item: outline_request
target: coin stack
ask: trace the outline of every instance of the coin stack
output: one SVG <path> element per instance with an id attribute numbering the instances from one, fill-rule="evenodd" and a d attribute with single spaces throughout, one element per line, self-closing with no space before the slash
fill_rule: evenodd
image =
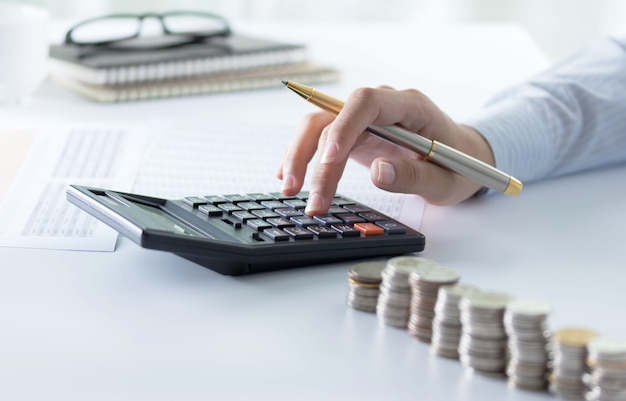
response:
<path id="1" fill-rule="evenodd" d="M 587 346 L 588 354 L 587 362 L 592 371 L 589 374 L 584 376 L 584 381 L 591 388 L 586 394 L 587 401 L 619 401 L 626 400 L 626 340 L 601 337 L 597 337 L 590 341 Z"/>
<path id="2" fill-rule="evenodd" d="M 379 319 L 384 324 L 400 328 L 406 328 L 410 313 L 409 306 L 411 302 L 411 288 L 409 282 L 409 277 L 412 272 L 422 270 L 435 263 L 425 258 L 410 256 L 400 256 L 389 259 L 382 273 L 382 278 L 376 311 Z"/>
<path id="3" fill-rule="evenodd" d="M 489 291 L 480 291 L 462 297 L 459 303 L 461 313 L 462 333 L 459 345 L 459 358 L 465 367 L 469 367 L 480 373 L 500 375 L 504 373 L 507 362 L 507 337 L 503 323 L 505 307 L 512 299 L 508 294 Z"/>
<path id="4" fill-rule="evenodd" d="M 547 323 L 547 318 L 551 311 L 550 305 L 539 301 L 516 299 L 508 303 L 504 315 L 504 324 L 508 337 L 509 360 L 506 371 L 509 383 L 516 387 L 531 390 L 543 390 L 547 388 L 547 369 L 549 358 L 548 348 L 550 341 L 550 335 Z"/>
<path id="5" fill-rule="evenodd" d="M 587 388 L 582 380 L 583 375 L 587 372 L 587 366 L 586 362 L 587 354 L 587 343 L 599 335 L 595 332 L 584 328 L 574 327 L 559 329 L 554 334 L 551 343 L 551 372 L 549 376 L 549 389 L 551 393 L 562 399 L 575 400 L 580 400 L 584 399 Z"/>
<path id="6" fill-rule="evenodd" d="M 439 288 L 442 286 L 455 284 L 459 281 L 460 277 L 459 273 L 453 269 L 433 263 L 412 272 L 409 276 L 409 283 L 411 287 L 411 293 L 410 316 L 408 324 L 409 333 L 422 342 L 430 343 L 433 334 L 432 327 L 433 318 L 435 317 L 435 305 L 437 300 Z"/>
<path id="7" fill-rule="evenodd" d="M 432 324 L 432 329 L 431 348 L 437 354 L 444 357 L 455 358 L 459 357 L 458 349 L 462 328 L 460 318 L 459 302 L 462 297 L 477 292 L 478 288 L 470 285 L 462 284 L 441 286 L 438 291 L 437 299 L 434 310 L 435 314 Z"/>
<path id="8" fill-rule="evenodd" d="M 354 309 L 367 312 L 375 313 L 380 291 L 379 287 L 382 280 L 381 273 L 385 266 L 385 262 L 363 262 L 352 266 L 348 273 L 348 284 L 347 305 Z"/>

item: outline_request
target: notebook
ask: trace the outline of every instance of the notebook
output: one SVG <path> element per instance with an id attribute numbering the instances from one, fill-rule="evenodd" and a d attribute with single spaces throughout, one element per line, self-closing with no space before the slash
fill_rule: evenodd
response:
<path id="1" fill-rule="evenodd" d="M 232 33 L 229 37 L 213 38 L 207 42 L 190 44 L 173 48 L 133 51 L 102 48 L 94 49 L 62 44 L 52 45 L 50 49 L 50 69 L 51 73 L 95 85 L 114 85 L 200 76 L 210 74 L 306 62 L 306 45 L 281 42 Z"/>
<path id="2" fill-rule="evenodd" d="M 304 62 L 302 63 L 218 73 L 159 81 L 138 82 L 130 84 L 102 85 L 95 85 L 57 73 L 50 73 L 51 79 L 60 85 L 89 99 L 97 102 L 108 103 L 207 94 L 279 87 L 284 87 L 280 80 L 291 80 L 311 84 L 330 82 L 336 81 L 339 77 L 338 71 L 332 68 Z"/>

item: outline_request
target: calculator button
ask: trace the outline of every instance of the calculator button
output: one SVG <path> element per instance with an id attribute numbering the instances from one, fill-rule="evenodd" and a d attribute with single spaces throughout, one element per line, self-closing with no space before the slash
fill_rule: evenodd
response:
<path id="1" fill-rule="evenodd" d="M 271 199 L 278 200 L 293 199 L 296 197 L 292 196 L 287 196 L 283 194 L 280 192 L 270 192 L 269 195 L 273 198 Z"/>
<path id="2" fill-rule="evenodd" d="M 360 236 L 361 232 L 360 231 L 355 229 L 351 226 L 346 224 L 335 224 L 330 227 L 333 229 L 342 235 L 342 236 L 347 237 Z"/>
<path id="3" fill-rule="evenodd" d="M 234 204 L 230 203 L 225 203 L 223 204 L 219 204 L 218 207 L 219 208 L 226 212 L 230 214 L 231 213 L 235 211 L 239 211 L 242 210 L 241 208 Z"/>
<path id="4" fill-rule="evenodd" d="M 300 199 L 288 199 L 283 201 L 283 203 L 292 208 L 300 209 L 304 209 L 306 207 L 306 203 L 304 200 Z"/>
<path id="5" fill-rule="evenodd" d="M 328 210 L 328 214 L 336 215 L 337 214 L 346 213 L 347 211 L 343 208 L 339 206 L 331 206 Z"/>
<path id="6" fill-rule="evenodd" d="M 314 233 L 314 234 L 320 238 L 336 238 L 337 236 L 337 231 L 336 231 L 329 227 L 316 225 L 317 226 L 308 226 L 307 229 Z"/>
<path id="7" fill-rule="evenodd" d="M 364 223 L 365 219 L 355 214 L 351 213 L 344 213 L 340 214 L 337 214 L 336 217 L 340 219 L 345 223 L 347 224 Z"/>
<path id="8" fill-rule="evenodd" d="M 241 202 L 237 204 L 237 205 L 243 209 L 250 211 L 253 210 L 257 210 L 264 209 L 264 206 L 263 206 L 256 202 L 252 202 L 248 201 L 249 202 Z"/>
<path id="9" fill-rule="evenodd" d="M 251 219 L 246 221 L 246 224 L 253 229 L 259 231 L 261 231 L 265 229 L 272 228 L 272 225 L 261 219 Z"/>
<path id="10" fill-rule="evenodd" d="M 320 223 L 308 216 L 300 215 L 302 216 L 295 216 L 290 218 L 290 220 L 294 222 L 297 226 L 305 227 L 313 225 L 317 225 Z"/>
<path id="11" fill-rule="evenodd" d="M 264 201 L 260 203 L 265 207 L 273 210 L 279 208 L 284 208 L 285 206 L 285 204 L 279 201 Z"/>
<path id="12" fill-rule="evenodd" d="M 276 218 L 273 218 L 267 219 L 267 222 L 271 224 L 273 226 L 278 228 L 291 227 L 295 225 L 294 223 L 284 218 L 280 217 Z"/>
<path id="13" fill-rule="evenodd" d="M 262 209 L 260 210 L 253 210 L 251 213 L 258 217 L 263 219 L 280 217 L 280 216 L 276 213 L 268 209 Z"/>
<path id="14" fill-rule="evenodd" d="M 406 232 L 406 228 L 400 224 L 393 221 L 377 221 L 375 224 L 379 226 L 384 229 L 385 232 L 392 235 L 399 234 L 405 234 Z"/>
<path id="15" fill-rule="evenodd" d="M 373 223 L 356 223 L 355 225 L 354 223 L 354 228 L 362 232 L 365 236 L 381 235 L 385 232 L 383 228 L 378 226 Z"/>
<path id="16" fill-rule="evenodd" d="M 266 236 L 275 241 L 288 241 L 290 236 L 283 231 L 277 228 L 269 228 L 262 231 L 262 234 Z"/>
<path id="17" fill-rule="evenodd" d="M 372 209 L 367 207 L 363 205 L 345 205 L 344 208 L 349 211 L 353 213 L 358 213 L 356 214 L 372 212 Z"/>
<path id="18" fill-rule="evenodd" d="M 296 193 L 296 197 L 304 200 L 308 199 L 310 195 L 310 191 L 300 191 L 297 195 Z"/>
<path id="19" fill-rule="evenodd" d="M 263 193 L 248 193 L 247 196 L 251 199 L 257 202 L 266 201 L 272 200 L 273 199 L 269 194 Z"/>
<path id="20" fill-rule="evenodd" d="M 222 214 L 222 209 L 221 209 L 214 205 L 208 204 L 204 205 L 202 205 L 197 209 L 200 211 L 207 214 L 207 215 L 212 217 L 217 216 L 221 216 Z"/>
<path id="21" fill-rule="evenodd" d="M 243 210 L 239 211 L 234 211 L 232 214 L 233 217 L 240 221 L 245 222 L 248 220 L 252 219 L 256 219 L 256 216 L 247 211 Z"/>
<path id="22" fill-rule="evenodd" d="M 314 216 L 313 218 L 320 223 L 324 225 L 329 226 L 335 224 L 341 224 L 344 222 L 343 221 L 334 216 L 330 215 L 325 215 L 327 216 Z"/>
<path id="23" fill-rule="evenodd" d="M 290 208 L 279 208 L 274 210 L 275 214 L 276 213 L 282 217 L 289 218 L 293 216 L 300 216 L 304 215 L 298 210 Z"/>
<path id="24" fill-rule="evenodd" d="M 370 222 L 375 222 L 384 220 L 388 220 L 388 217 L 386 217 L 374 212 L 370 212 L 366 213 L 359 213 L 359 216 L 363 217 L 365 219 Z"/>
<path id="25" fill-rule="evenodd" d="M 344 198 L 339 197 L 335 197 L 330 204 L 339 206 L 348 205 L 352 205 L 356 203 L 352 201 Z"/>
<path id="26" fill-rule="evenodd" d="M 205 196 L 206 201 L 210 204 L 216 205 L 222 203 L 227 203 L 227 200 L 220 196 L 216 195 L 208 195 L 210 196 Z"/>
<path id="27" fill-rule="evenodd" d="M 250 198 L 247 196 L 239 194 L 226 194 L 228 195 L 223 195 L 224 198 L 233 203 L 245 202 L 250 201 Z"/>
<path id="28" fill-rule="evenodd" d="M 188 204 L 189 206 L 196 207 L 200 205 L 203 205 L 208 203 L 207 199 L 203 197 L 191 196 L 190 197 L 186 197 L 183 199 L 184 203 Z"/>
<path id="29" fill-rule="evenodd" d="M 311 239 L 313 239 L 314 236 L 312 232 L 307 230 L 307 229 L 300 227 L 295 226 L 293 227 L 288 227 L 284 228 L 285 233 L 286 232 L 296 240 Z"/>

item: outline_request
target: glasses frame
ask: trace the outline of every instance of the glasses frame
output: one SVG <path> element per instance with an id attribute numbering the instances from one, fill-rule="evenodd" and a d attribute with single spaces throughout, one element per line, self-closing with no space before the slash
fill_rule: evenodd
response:
<path id="1" fill-rule="evenodd" d="M 151 12 L 140 14 L 125 14 L 123 13 L 106 15 L 82 21 L 70 28 L 66 33 L 64 43 L 67 45 L 82 47 L 98 47 L 105 46 L 138 38 L 141 36 L 143 22 L 145 19 L 152 18 L 158 20 L 165 35 L 188 37 L 187 41 L 174 45 L 177 46 L 197 42 L 215 37 L 227 37 L 231 35 L 232 31 L 227 20 L 219 15 L 206 12 L 196 11 L 186 11 L 181 10 L 162 13 L 155 13 Z M 130 36 L 118 39 L 110 40 L 87 42 L 75 41 L 72 37 L 73 32 L 79 28 L 92 23 L 108 19 L 121 19 L 123 18 L 139 20 L 137 27 L 137 32 Z M 173 16 L 187 16 L 204 17 L 216 20 L 223 24 L 224 29 L 211 32 L 189 32 L 183 33 L 173 32 L 168 29 L 164 19 Z M 165 46 L 156 46 L 156 48 L 161 48 Z"/>

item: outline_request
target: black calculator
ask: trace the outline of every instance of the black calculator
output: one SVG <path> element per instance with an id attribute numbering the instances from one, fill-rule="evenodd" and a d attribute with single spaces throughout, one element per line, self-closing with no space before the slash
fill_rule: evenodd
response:
<path id="1" fill-rule="evenodd" d="M 306 191 L 291 197 L 277 193 L 258 193 L 193 196 L 172 200 L 71 184 L 67 190 L 67 200 L 110 226 L 142 247 L 171 252 L 224 275 L 239 275 L 371 257 L 390 256 L 422 251 L 425 245 L 425 237 L 419 232 L 365 205 L 343 196 L 336 194 L 327 215 L 307 216 L 304 212 L 308 195 Z"/>

